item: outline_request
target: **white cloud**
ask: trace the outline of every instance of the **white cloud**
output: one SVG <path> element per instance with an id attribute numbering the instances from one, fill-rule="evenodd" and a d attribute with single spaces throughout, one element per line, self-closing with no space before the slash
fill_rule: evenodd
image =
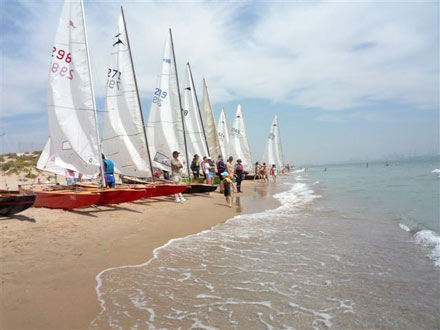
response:
<path id="1" fill-rule="evenodd" d="M 406 104 L 419 108 L 436 108 L 439 101 L 438 3 L 356 3 L 338 2 L 299 3 L 268 3 L 246 4 L 211 2 L 206 3 L 132 2 L 124 4 L 141 97 L 149 97 L 155 85 L 168 27 L 172 26 L 179 69 L 182 74 L 185 62 L 190 61 L 196 81 L 200 87 L 202 76 L 206 77 L 214 103 L 251 98 L 262 98 L 298 106 L 331 110 L 341 110 L 383 101 Z M 51 45 L 53 41 L 61 7 L 57 2 L 38 3 L 23 1 L 19 3 L 26 14 L 26 20 L 20 14 L 9 19 L 16 24 L 5 32 L 2 48 L 2 116 L 13 116 L 17 114 L 40 111 L 45 108 L 47 73 Z M 104 97 L 105 75 L 109 52 L 120 4 L 86 1 L 85 7 L 96 95 Z M 15 38 L 18 52 L 4 51 L 6 42 Z M 247 9 L 252 9 L 253 17 L 247 15 Z"/>

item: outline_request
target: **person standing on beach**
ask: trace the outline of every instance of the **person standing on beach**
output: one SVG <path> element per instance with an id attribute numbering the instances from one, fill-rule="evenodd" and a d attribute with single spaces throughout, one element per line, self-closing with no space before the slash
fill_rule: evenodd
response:
<path id="1" fill-rule="evenodd" d="M 271 170 L 271 175 L 273 179 L 273 183 L 276 183 L 277 181 L 277 176 L 278 174 L 277 169 L 275 164 L 273 164 Z"/>
<path id="2" fill-rule="evenodd" d="M 177 184 L 181 184 L 182 176 L 181 178 L 181 173 L 183 166 L 179 159 L 178 158 L 180 153 L 177 151 L 173 151 L 172 155 L 173 157 L 171 160 L 171 174 L 173 178 L 174 183 Z M 175 195 L 175 201 L 179 203 L 183 202 L 187 200 L 183 197 L 182 193 L 179 193 Z"/>
<path id="3" fill-rule="evenodd" d="M 206 178 L 205 183 L 209 184 L 213 184 L 213 175 L 215 171 L 214 167 L 214 164 L 211 165 L 211 161 L 210 158 L 208 158 L 203 167 L 204 168 L 204 172 L 205 178 Z"/>
<path id="4" fill-rule="evenodd" d="M 191 169 L 196 183 L 197 182 L 199 181 L 200 167 L 199 156 L 196 154 L 195 154 L 191 164 Z"/>
<path id="5" fill-rule="evenodd" d="M 222 155 L 219 155 L 216 163 L 217 173 L 220 179 L 220 193 L 223 193 L 223 180 L 222 173 L 226 170 L 226 166 L 224 162 L 223 161 Z"/>
<path id="6" fill-rule="evenodd" d="M 237 159 L 234 172 L 236 178 L 237 192 L 240 193 L 241 193 L 241 183 L 243 179 L 244 171 L 243 172 L 243 167 L 241 159 Z"/>
<path id="7" fill-rule="evenodd" d="M 221 173 L 224 183 L 224 194 L 226 201 L 226 202 L 231 209 L 232 206 L 232 190 L 236 191 L 236 187 L 234 182 L 233 182 L 229 176 L 229 173 L 225 171 Z"/>
<path id="8" fill-rule="evenodd" d="M 207 178 L 205 165 L 208 163 L 208 157 L 206 156 L 204 156 L 202 161 L 201 163 L 201 167 L 202 173 L 204 177 L 204 183 L 207 183 Z"/>
<path id="9" fill-rule="evenodd" d="M 114 168 L 114 165 L 112 161 L 108 159 L 106 159 L 104 155 L 102 155 L 104 168 L 105 175 L 105 179 L 106 187 L 109 188 L 115 188 Z"/>
<path id="10" fill-rule="evenodd" d="M 260 165 L 258 161 L 255 164 L 255 170 L 254 181 L 261 178 L 260 175 Z"/>
<path id="11" fill-rule="evenodd" d="M 234 178 L 234 173 L 233 158 L 234 157 L 230 156 L 227 161 L 226 164 L 227 171 L 229 174 L 229 176 L 231 179 Z"/>

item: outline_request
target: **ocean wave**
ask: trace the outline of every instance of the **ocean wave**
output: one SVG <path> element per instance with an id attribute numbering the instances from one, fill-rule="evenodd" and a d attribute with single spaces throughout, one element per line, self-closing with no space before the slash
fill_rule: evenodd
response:
<path id="1" fill-rule="evenodd" d="M 430 173 L 440 173 L 440 169 L 435 169 Z"/>
<path id="2" fill-rule="evenodd" d="M 292 210 L 308 203 L 319 197 L 307 184 L 300 182 L 290 183 L 290 189 L 272 196 L 282 204 L 277 208 L 254 214 L 246 214 L 238 215 L 228 220 L 223 225 L 222 230 L 214 232 L 217 226 L 201 232 L 181 238 L 172 239 L 164 245 L 155 249 L 152 258 L 142 264 L 109 268 L 102 271 L 96 276 L 97 283 L 96 288 L 97 298 L 101 307 L 101 311 L 91 323 L 89 327 L 94 330 L 102 327 L 103 322 L 112 328 L 120 328 L 123 321 L 132 317 L 117 310 L 122 308 L 117 301 L 121 299 L 117 290 L 108 292 L 104 287 L 104 275 L 106 279 L 106 284 L 109 279 L 111 283 L 115 280 L 108 273 L 118 272 L 132 268 L 139 268 L 147 266 L 158 261 L 162 254 L 166 255 L 171 252 L 182 251 L 188 245 L 190 250 L 195 246 L 214 244 L 223 235 L 222 243 L 219 247 L 230 250 L 226 238 L 239 241 L 250 241 L 258 237 L 272 234 L 270 228 L 260 228 L 259 223 L 267 223 L 267 219 L 275 219 L 289 214 Z M 137 289 L 128 297 L 132 306 L 147 313 L 143 320 L 148 328 L 155 328 L 154 324 L 157 317 L 156 310 L 147 303 L 148 298 L 145 291 Z M 186 281 L 195 282 L 191 270 L 185 268 L 185 272 L 176 272 L 181 275 L 174 283 Z M 195 296 L 195 299 L 219 300 L 219 296 L 208 293 L 200 293 Z M 240 301 L 236 303 L 261 306 L 272 308 L 266 301 Z M 257 257 L 251 257 L 243 255 L 242 258 L 248 258 L 250 262 L 262 263 Z M 193 326 L 200 328 L 199 320 L 195 319 Z M 220 304 L 229 305 L 235 303 L 229 300 Z M 234 226 L 233 222 L 239 222 L 240 226 Z M 268 270 L 259 269 L 260 274 Z M 254 226 L 254 232 L 250 231 L 251 226 Z M 191 244 L 196 240 L 198 244 Z M 209 284 L 204 286 L 209 289 Z M 116 307 L 116 312 L 111 307 Z M 133 288 L 127 291 L 132 292 Z M 151 283 L 153 287 L 156 285 Z"/>
<path id="3" fill-rule="evenodd" d="M 426 247 L 432 248 L 431 252 L 428 256 L 430 259 L 434 261 L 435 265 L 435 266 L 440 267 L 440 238 L 437 234 L 430 230 L 420 230 L 422 231 L 418 231 L 415 235 L 415 239 L 416 243 L 422 245 Z"/>

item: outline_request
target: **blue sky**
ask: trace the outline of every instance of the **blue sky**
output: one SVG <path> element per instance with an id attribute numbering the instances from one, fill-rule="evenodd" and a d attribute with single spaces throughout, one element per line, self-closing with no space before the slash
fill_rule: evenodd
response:
<path id="1" fill-rule="evenodd" d="M 201 102 L 202 77 L 206 77 L 216 117 L 223 106 L 231 122 L 238 103 L 242 105 L 254 160 L 261 158 L 270 124 L 275 114 L 279 116 L 284 153 L 289 162 L 296 164 L 387 158 L 397 155 L 417 155 L 439 153 L 439 2 L 239 2 L 235 3 L 215 2 L 94 1 L 85 0 L 85 9 L 98 110 L 102 109 L 109 52 L 120 4 L 124 5 L 145 117 L 147 118 L 153 89 L 160 69 L 162 52 L 168 27 L 172 27 L 179 74 L 182 80 L 185 62 L 190 61 Z M 62 1 L 7 1 L 2 1 L 2 28 L 1 51 L 2 68 L 0 134 L 0 152 L 42 148 L 48 135 L 46 101 L 46 89 L 51 48 L 62 5 Z"/>

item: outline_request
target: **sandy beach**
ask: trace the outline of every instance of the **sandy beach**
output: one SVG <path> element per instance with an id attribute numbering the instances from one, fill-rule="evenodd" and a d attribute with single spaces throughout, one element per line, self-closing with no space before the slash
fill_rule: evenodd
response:
<path id="1" fill-rule="evenodd" d="M 95 277 L 100 271 L 110 267 L 143 263 L 151 257 L 154 249 L 165 244 L 171 239 L 197 233 L 225 220 L 242 211 L 243 204 L 236 200 L 233 209 L 227 208 L 223 195 L 217 192 L 210 195 L 187 196 L 187 201 L 182 204 L 175 203 L 173 198 L 169 197 L 156 198 L 112 206 L 91 207 L 74 211 L 67 211 L 31 208 L 11 218 L 1 218 L 0 225 L 2 238 L 1 261 L 1 329 L 86 329 L 100 310 L 95 291 L 96 284 Z M 241 201 L 245 204 L 246 196 L 253 195 L 249 193 L 240 194 Z"/>

